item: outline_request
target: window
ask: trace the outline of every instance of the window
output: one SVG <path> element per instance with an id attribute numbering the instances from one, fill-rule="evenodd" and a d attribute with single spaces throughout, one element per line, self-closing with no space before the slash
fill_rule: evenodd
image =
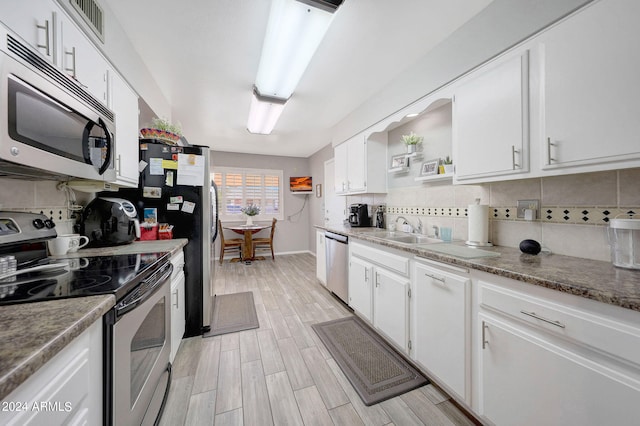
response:
<path id="1" fill-rule="evenodd" d="M 246 220 L 240 209 L 250 204 L 254 204 L 260 207 L 260 214 L 254 218 L 260 220 L 270 219 L 274 217 L 279 220 L 283 220 L 283 209 L 282 205 L 283 191 L 282 185 L 283 179 L 283 170 L 246 169 L 215 167 L 212 174 L 214 181 L 218 188 L 218 198 L 220 209 L 219 214 L 221 220 L 234 221 Z"/>

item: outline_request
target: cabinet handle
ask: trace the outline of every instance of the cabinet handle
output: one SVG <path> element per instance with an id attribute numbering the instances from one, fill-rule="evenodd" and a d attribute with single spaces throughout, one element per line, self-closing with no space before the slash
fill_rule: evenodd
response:
<path id="1" fill-rule="evenodd" d="M 516 153 L 520 154 L 520 150 L 515 149 L 515 145 L 512 145 L 512 166 L 513 170 L 515 170 L 521 168 L 521 165 L 517 163 L 516 162 Z"/>
<path id="2" fill-rule="evenodd" d="M 375 283 L 376 287 L 379 287 L 379 275 L 377 272 L 375 278 Z"/>
<path id="3" fill-rule="evenodd" d="M 488 327 L 485 322 L 486 321 L 482 321 L 482 349 L 484 350 L 489 343 L 486 339 L 486 330 Z"/>
<path id="4" fill-rule="evenodd" d="M 556 159 L 551 157 L 551 150 L 553 146 L 557 146 L 551 141 L 551 137 L 547 137 L 547 165 L 551 165 L 553 161 L 556 161 Z"/>
<path id="5" fill-rule="evenodd" d="M 523 310 L 519 311 L 523 314 L 534 318 L 548 323 L 555 326 L 562 328 L 565 328 L 565 325 L 558 321 L 550 320 L 545 318 L 538 315 L 534 312 L 528 312 Z"/>
<path id="6" fill-rule="evenodd" d="M 118 155 L 117 158 L 117 162 L 116 173 L 119 175 L 121 175 L 121 155 Z"/>
<path id="7" fill-rule="evenodd" d="M 343 180 L 342 185 L 342 190 L 344 193 L 345 189 L 345 183 Z"/>
<path id="8" fill-rule="evenodd" d="M 71 75 L 75 80 L 76 76 L 76 48 L 72 47 L 71 51 L 66 51 L 65 49 L 65 55 L 70 56 L 71 56 L 71 68 L 65 67 L 65 70 L 71 72 Z"/>
<path id="9" fill-rule="evenodd" d="M 175 296 L 175 302 L 174 307 L 175 305 L 176 309 L 179 309 L 179 304 L 178 289 L 176 289 L 173 293 Z"/>
<path id="10" fill-rule="evenodd" d="M 446 284 L 446 278 L 444 277 L 438 277 L 434 275 L 427 273 L 425 273 L 425 277 L 426 276 L 433 279 L 437 281 L 439 281 L 445 284 Z"/>
<path id="11" fill-rule="evenodd" d="M 44 45 L 38 44 L 37 47 L 45 49 L 47 57 L 48 56 L 50 56 L 50 31 L 49 20 L 45 20 L 45 24 L 41 25 L 37 24 L 37 28 L 45 31 L 45 43 Z"/>
<path id="12" fill-rule="evenodd" d="M 368 280 L 368 269 L 365 269 L 365 276 L 364 278 L 366 283 Z"/>

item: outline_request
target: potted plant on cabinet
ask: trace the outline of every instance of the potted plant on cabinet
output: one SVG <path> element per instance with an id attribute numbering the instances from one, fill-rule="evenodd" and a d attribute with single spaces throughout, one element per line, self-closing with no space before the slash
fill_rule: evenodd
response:
<path id="1" fill-rule="evenodd" d="M 260 211 L 260 207 L 254 204 L 251 204 L 243 208 L 241 208 L 241 212 L 247 216 L 247 218 L 246 225 L 249 226 L 253 225 L 253 216 L 259 215 Z"/>
<path id="2" fill-rule="evenodd" d="M 424 137 L 416 135 L 413 131 L 408 135 L 403 135 L 402 137 L 402 141 L 404 142 L 407 147 L 407 152 L 408 154 L 412 154 L 416 152 L 417 146 L 423 142 L 423 138 Z"/>
<path id="3" fill-rule="evenodd" d="M 180 124 L 172 124 L 165 118 L 160 118 L 154 117 L 152 120 L 151 126 L 140 130 L 141 133 L 144 138 L 153 138 L 162 140 L 175 145 L 182 135 L 182 130 Z"/>

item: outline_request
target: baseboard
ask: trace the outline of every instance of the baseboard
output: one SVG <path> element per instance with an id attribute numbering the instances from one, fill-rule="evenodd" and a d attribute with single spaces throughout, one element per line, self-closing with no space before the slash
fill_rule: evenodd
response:
<path id="1" fill-rule="evenodd" d="M 314 256 L 315 258 L 315 253 L 314 253 L 309 250 L 301 250 L 297 251 L 277 252 L 274 253 L 275 256 L 291 255 L 296 254 L 310 254 Z M 237 257 L 237 254 L 225 254 L 225 255 L 222 260 L 229 260 Z M 265 253 L 268 253 L 266 252 L 258 254 L 263 255 L 266 257 Z M 219 260 L 219 255 L 215 258 Z"/>

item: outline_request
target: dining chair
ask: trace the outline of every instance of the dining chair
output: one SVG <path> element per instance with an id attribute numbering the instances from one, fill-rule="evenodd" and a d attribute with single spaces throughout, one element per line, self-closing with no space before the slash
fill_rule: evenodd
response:
<path id="1" fill-rule="evenodd" d="M 244 242 L 243 239 L 237 238 L 229 239 L 225 239 L 221 221 L 218 221 L 219 232 L 221 245 L 220 246 L 220 256 L 219 263 L 222 264 L 225 252 L 232 250 L 237 249 L 239 253 L 239 257 L 241 257 L 242 251 L 242 246 Z"/>
<path id="2" fill-rule="evenodd" d="M 276 225 L 277 219 L 273 217 L 271 226 L 270 237 L 268 238 L 253 238 L 253 252 L 255 253 L 257 249 L 271 250 L 272 259 L 275 260 L 273 246 L 273 241 Z"/>

